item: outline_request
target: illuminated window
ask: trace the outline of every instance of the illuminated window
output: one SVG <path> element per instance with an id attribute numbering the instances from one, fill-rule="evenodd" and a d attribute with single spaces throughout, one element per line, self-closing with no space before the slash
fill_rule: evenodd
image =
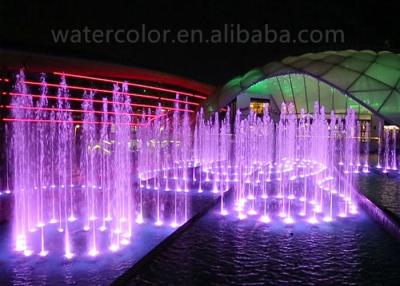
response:
<path id="1" fill-rule="evenodd" d="M 264 109 L 267 102 L 267 101 L 260 100 L 256 100 L 252 99 L 250 103 L 250 108 L 255 114 L 259 115 L 263 115 L 264 113 Z"/>

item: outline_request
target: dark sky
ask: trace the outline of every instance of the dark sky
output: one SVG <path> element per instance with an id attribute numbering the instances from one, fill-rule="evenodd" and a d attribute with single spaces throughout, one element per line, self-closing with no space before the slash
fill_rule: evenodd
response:
<path id="1" fill-rule="evenodd" d="M 358 49 L 389 50 L 400 53 L 400 11 L 392 1 L 306 1 L 269 0 L 259 1 L 189 1 L 174 5 L 171 1 L 128 1 L 124 2 L 108 1 L 104 4 L 91 4 L 84 1 L 44 1 L 31 1 L 27 2 L 2 0 L 0 6 L 0 43 L 2 48 L 32 51 L 52 54 L 87 58 L 120 63 L 182 75 L 201 81 L 218 85 L 222 84 L 234 76 L 242 74 L 252 68 L 286 56 L 325 50 Z M 138 29 L 142 23 L 147 23 L 147 27 L 152 28 L 177 30 L 187 28 L 193 28 L 208 31 L 221 28 L 223 24 L 240 23 L 244 29 L 264 29 L 264 24 L 268 24 L 270 28 L 278 30 L 285 29 L 295 35 L 300 29 L 340 29 L 344 31 L 344 43 L 302 44 L 298 43 L 226 44 L 174 44 L 170 43 L 148 44 L 119 44 L 115 42 L 104 44 L 72 43 L 64 44 L 54 43 L 51 34 L 51 29 L 83 29 L 86 25 L 91 29 Z"/>

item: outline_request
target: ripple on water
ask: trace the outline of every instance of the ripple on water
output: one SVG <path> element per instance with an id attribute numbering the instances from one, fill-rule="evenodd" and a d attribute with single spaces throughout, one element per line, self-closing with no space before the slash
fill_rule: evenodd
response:
<path id="1" fill-rule="evenodd" d="M 400 174 L 396 177 L 382 174 L 376 174 L 372 173 L 368 175 L 360 176 L 358 180 L 358 189 L 369 198 L 374 202 L 400 217 Z"/>
<path id="2" fill-rule="evenodd" d="M 205 216 L 180 237 L 165 251 L 157 257 L 132 281 L 131 285 L 139 284 L 148 285 L 152 284 L 189 285 L 324 285 L 382 285 L 396 285 L 400 278 L 400 261 L 397 257 L 400 252 L 400 244 L 385 233 L 362 212 L 356 217 L 316 226 L 300 223 L 290 227 L 275 223 L 268 226 L 254 221 L 238 221 L 230 217 L 221 217 L 211 212 Z"/>

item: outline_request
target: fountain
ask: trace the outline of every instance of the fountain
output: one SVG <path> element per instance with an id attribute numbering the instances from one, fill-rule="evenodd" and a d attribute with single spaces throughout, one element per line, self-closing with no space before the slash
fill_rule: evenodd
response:
<path id="1" fill-rule="evenodd" d="M 220 214 L 238 219 L 255 219 L 267 224 L 274 223 L 293 224 L 300 220 L 313 224 L 333 221 L 356 214 L 357 208 L 353 193 L 353 185 L 356 174 L 361 170 L 365 173 L 369 172 L 368 153 L 368 139 L 363 150 L 359 141 L 361 129 L 354 110 L 348 109 L 345 119 L 332 113 L 327 117 L 323 106 L 316 103 L 312 114 L 306 114 L 303 108 L 298 116 L 292 103 L 282 104 L 279 122 L 274 122 L 268 113 L 268 103 L 261 117 L 252 112 L 244 119 L 239 109 L 232 121 L 229 108 L 225 115 L 217 113 L 206 119 L 202 108 L 194 118 L 189 115 L 187 100 L 176 95 L 174 111 L 168 113 L 160 106 L 135 114 L 128 91 L 128 84 L 114 84 L 112 98 L 95 99 L 98 94 L 89 89 L 82 94 L 80 110 L 72 108 L 70 94 L 65 76 L 61 76 L 57 97 L 49 95 L 45 75 L 41 75 L 40 96 L 36 97 L 28 89 L 23 71 L 17 75 L 11 103 L 11 118 L 7 125 L 8 135 L 11 140 L 8 163 L 12 176 L 10 187 L 15 199 L 15 217 L 14 222 L 15 250 L 29 256 L 35 253 L 41 256 L 52 254 L 63 255 L 68 259 L 82 255 L 95 256 L 108 251 L 115 252 L 132 241 L 135 226 L 147 223 L 157 227 L 178 227 L 190 219 L 191 196 L 212 194 L 220 197 Z M 389 159 L 389 132 L 385 131 L 384 170 L 396 168 L 395 161 Z M 81 121 L 76 119 L 75 113 L 82 113 Z M 232 192 L 232 200 L 227 199 L 227 191 Z M 395 145 L 390 156 L 395 156 Z"/>
<path id="2" fill-rule="evenodd" d="M 345 124 L 341 121 L 340 128 L 336 130 L 336 116 L 332 112 L 330 124 L 326 119 L 324 108 L 316 104 L 313 115 L 306 115 L 302 109 L 299 120 L 295 113 L 293 104 L 282 104 L 280 121 L 275 124 L 266 112 L 262 119 L 252 113 L 244 120 L 240 120 L 241 114 L 237 112 L 235 122 L 235 135 L 232 142 L 228 146 L 233 149 L 233 158 L 231 163 L 225 163 L 219 159 L 216 163 L 211 163 L 204 173 L 206 180 L 213 181 L 232 182 L 231 186 L 235 194 L 234 204 L 229 211 L 221 198 L 221 214 L 235 213 L 239 221 L 248 217 L 257 217 L 261 221 L 267 223 L 271 222 L 273 216 L 287 224 L 292 224 L 298 219 L 304 219 L 313 224 L 323 221 L 330 222 L 336 217 L 345 217 L 358 211 L 352 195 L 354 175 L 358 170 L 360 157 L 355 153 L 359 147 L 357 136 L 359 128 L 355 120 L 355 112 L 349 109 Z M 229 135 L 220 130 L 230 130 L 229 122 L 221 121 L 223 127 L 218 130 L 210 140 L 221 141 Z M 337 151 L 341 146 L 345 146 L 343 162 L 337 152 Z M 217 115 L 213 124 L 212 119 L 204 125 L 217 126 Z M 219 146 L 219 144 L 206 144 L 212 146 Z M 201 112 L 199 117 L 202 122 Z"/>

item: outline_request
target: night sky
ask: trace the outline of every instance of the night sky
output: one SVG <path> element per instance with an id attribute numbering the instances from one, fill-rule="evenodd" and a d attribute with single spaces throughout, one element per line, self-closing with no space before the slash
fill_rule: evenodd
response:
<path id="1" fill-rule="evenodd" d="M 327 50 L 358 49 L 387 50 L 400 53 L 400 10 L 390 1 L 306 1 L 266 0 L 258 2 L 254 1 L 187 1 L 183 4 L 173 4 L 169 1 L 128 1 L 124 2 L 108 1 L 104 4 L 81 4 L 87 1 L 50 1 L 39 5 L 37 1 L 8 1 L 2 0 L 0 6 L 0 47 L 3 48 L 108 61 L 157 70 L 184 76 L 208 83 L 219 85 L 224 83 L 233 77 L 244 73 L 252 68 L 292 55 Z M 287 29 L 293 34 L 302 29 L 342 29 L 345 35 L 344 44 L 267 44 L 163 44 L 119 44 L 114 42 L 107 44 L 57 44 L 52 40 L 51 29 L 83 29 L 86 25 L 91 29 L 138 29 L 142 23 L 147 23 L 147 27 L 173 29 L 192 28 L 206 30 L 222 28 L 223 24 L 240 23 L 244 29 L 263 29 L 265 23 L 275 30 Z"/>

